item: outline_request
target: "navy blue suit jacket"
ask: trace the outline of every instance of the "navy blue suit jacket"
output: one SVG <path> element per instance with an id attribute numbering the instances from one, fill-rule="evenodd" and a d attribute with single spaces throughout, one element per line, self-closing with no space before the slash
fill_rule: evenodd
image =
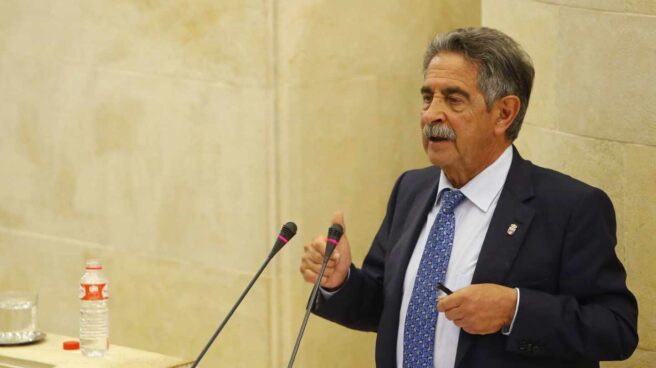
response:
<path id="1" fill-rule="evenodd" d="M 473 335 L 460 331 L 455 368 L 470 367 L 599 367 L 599 360 L 616 360 L 628 358 L 637 347 L 637 301 L 626 286 L 626 273 L 615 252 L 616 238 L 615 214 L 611 201 L 604 192 L 560 173 L 539 167 L 524 160 L 515 149 L 512 164 L 482 246 L 472 283 L 494 283 L 520 289 L 521 297 L 512 332 L 508 337 L 498 333 L 486 335 Z M 436 196 L 440 172 L 436 166 L 404 173 L 396 182 L 389 201 L 386 215 L 361 268 L 351 267 L 349 279 L 341 289 L 328 300 L 319 299 L 313 313 L 353 329 L 377 332 L 376 353 L 376 367 L 396 367 L 396 345 L 404 275 L 415 244 Z M 507 235 L 510 224 L 519 225 L 513 235 Z"/>

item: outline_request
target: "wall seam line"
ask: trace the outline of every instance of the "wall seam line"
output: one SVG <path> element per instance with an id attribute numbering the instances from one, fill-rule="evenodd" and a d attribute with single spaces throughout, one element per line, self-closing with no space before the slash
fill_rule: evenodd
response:
<path id="1" fill-rule="evenodd" d="M 278 224 L 281 220 L 280 207 L 280 190 L 281 186 L 280 169 L 281 152 L 279 147 L 280 137 L 279 83 L 279 63 L 278 4 L 277 0 L 268 0 L 268 4 L 270 13 L 269 18 L 270 40 L 269 55 L 270 65 L 271 89 L 270 110 L 272 115 L 270 120 L 269 147 L 269 175 L 270 187 L 268 199 L 270 228 L 278 230 Z M 268 335 L 269 357 L 268 367 L 276 367 L 281 355 L 280 340 L 280 314 L 281 306 L 278 296 L 280 292 L 280 282 L 278 277 L 279 269 L 276 262 L 272 262 L 270 273 L 271 281 L 268 290 Z"/>
<path id="2" fill-rule="evenodd" d="M 597 137 L 581 134 L 577 134 L 561 130 L 557 128 L 548 128 L 543 126 L 530 123 L 527 121 L 525 124 L 534 128 L 546 131 L 558 133 L 562 134 L 566 136 L 573 137 L 583 138 L 600 141 L 614 143 L 623 144 L 642 147 L 651 148 L 656 148 L 656 145 L 653 145 L 628 141 L 613 139 Z"/>
<path id="3" fill-rule="evenodd" d="M 637 12 L 630 11 L 626 10 L 626 2 L 623 10 L 600 9 L 598 8 L 590 8 L 582 6 L 577 6 L 573 5 L 556 3 L 548 1 L 532 0 L 534 3 L 558 7 L 563 8 L 581 10 L 593 12 L 597 12 L 613 14 L 617 14 L 633 16 L 637 16 L 656 17 L 656 14 Z"/>
<path id="4" fill-rule="evenodd" d="M 220 267 L 209 265 L 205 263 L 193 261 L 181 261 L 178 257 L 170 256 L 154 255 L 150 253 L 137 251 L 133 249 L 128 249 L 118 248 L 111 245 L 105 245 L 95 242 L 55 236 L 41 233 L 18 230 L 0 226 L 0 236 L 17 237 L 21 237 L 38 241 L 43 241 L 55 243 L 52 245 L 37 245 L 34 247 L 45 248 L 49 248 L 53 247 L 57 244 L 64 244 L 81 248 L 97 250 L 109 253 L 122 254 L 128 254 L 132 257 L 142 257 L 161 262 L 168 262 L 183 266 L 189 266 L 205 268 L 211 268 L 213 271 L 217 271 L 242 277 L 253 277 L 253 270 L 241 270 L 236 268 Z M 272 276 L 265 273 L 260 277 L 263 279 L 272 279 Z"/>

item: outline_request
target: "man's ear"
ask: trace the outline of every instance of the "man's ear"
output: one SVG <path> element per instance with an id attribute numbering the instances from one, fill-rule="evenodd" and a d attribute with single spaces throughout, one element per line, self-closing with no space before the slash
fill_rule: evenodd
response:
<path id="1" fill-rule="evenodd" d="M 520 99 L 514 95 L 510 95 L 508 96 L 504 96 L 495 103 L 496 120 L 494 129 L 496 135 L 505 135 L 506 130 L 510 127 L 519 112 L 521 104 Z"/>

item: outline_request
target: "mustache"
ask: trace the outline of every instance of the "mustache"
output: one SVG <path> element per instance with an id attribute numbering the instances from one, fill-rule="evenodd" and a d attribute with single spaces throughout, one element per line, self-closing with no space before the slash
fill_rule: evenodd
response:
<path id="1" fill-rule="evenodd" d="M 423 131 L 424 136 L 428 139 L 434 138 L 443 139 L 451 141 L 455 141 L 456 137 L 454 130 L 449 127 L 444 123 L 432 123 L 424 126 Z"/>

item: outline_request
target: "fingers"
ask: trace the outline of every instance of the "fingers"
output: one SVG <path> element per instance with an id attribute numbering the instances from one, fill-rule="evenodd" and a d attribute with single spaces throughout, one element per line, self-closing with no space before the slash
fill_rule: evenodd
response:
<path id="1" fill-rule="evenodd" d="M 309 270 L 316 274 L 319 274 L 322 264 L 320 263 L 309 262 L 302 258 L 300 269 L 302 273 L 306 270 Z M 329 261 L 324 272 L 324 276 L 330 277 L 335 271 L 336 267 L 336 262 L 332 261 Z"/>
<path id="2" fill-rule="evenodd" d="M 468 330 L 472 317 L 470 312 L 463 303 L 462 297 L 455 293 L 447 296 L 440 296 L 438 299 L 438 311 L 443 312 L 445 317 L 459 327 L 463 328 L 466 332 L 470 332 Z"/>
<path id="3" fill-rule="evenodd" d="M 341 286 L 347 278 L 351 261 L 350 247 L 345 233 L 341 239 L 338 247 L 331 255 L 326 266 L 321 283 L 322 287 L 335 288 Z M 311 242 L 304 246 L 304 252 L 299 269 L 305 281 L 312 283 L 316 281 L 317 276 L 321 269 L 324 258 L 327 240 L 325 236 L 318 236 Z M 341 225 L 344 228 L 344 216 L 342 211 L 338 211 L 333 216 L 332 223 Z"/>
<path id="4" fill-rule="evenodd" d="M 438 312 L 445 312 L 451 309 L 459 307 L 463 303 L 463 298 L 457 291 L 452 294 L 447 296 L 442 296 L 438 298 Z"/>
<path id="5" fill-rule="evenodd" d="M 304 246 L 304 254 L 301 260 L 301 264 L 299 269 L 303 277 L 306 282 L 314 283 L 315 282 L 322 265 L 326 246 L 325 242 L 326 238 L 318 235 L 311 243 Z M 340 257 L 339 253 L 335 251 L 331 256 L 326 266 L 322 280 L 322 284 L 331 277 L 334 273 Z"/>
<path id="6" fill-rule="evenodd" d="M 315 283 L 319 272 L 315 272 L 309 269 L 304 269 L 306 270 L 302 270 L 302 274 L 305 281 L 309 283 Z M 324 275 L 322 278 L 321 284 L 323 287 L 328 280 L 328 276 Z"/>
<path id="7" fill-rule="evenodd" d="M 494 333 L 510 323 L 513 319 L 516 306 L 516 290 L 503 286 L 491 284 L 475 284 L 463 288 L 448 296 L 438 298 L 438 310 L 444 313 L 445 317 L 470 334 L 485 334 Z"/>
<path id="8" fill-rule="evenodd" d="M 326 275 L 327 271 L 322 278 L 320 285 L 322 287 L 331 289 L 342 284 L 336 283 L 335 280 L 331 281 L 330 276 Z M 303 272 L 303 277 L 306 282 L 311 283 L 315 283 L 318 276 L 318 273 L 308 269 Z"/>
<path id="9" fill-rule="evenodd" d="M 458 326 L 458 321 L 463 320 L 467 315 L 463 308 L 459 307 L 455 307 L 457 308 L 452 308 L 443 313 L 448 320 L 454 321 Z"/>
<path id="10" fill-rule="evenodd" d="M 304 254 L 303 258 L 308 260 L 310 262 L 320 265 L 323 261 L 324 256 L 325 252 L 325 242 L 320 242 L 316 241 L 304 246 Z M 331 266 L 339 260 L 339 252 L 334 251 L 330 258 L 329 262 L 329 266 Z"/>

